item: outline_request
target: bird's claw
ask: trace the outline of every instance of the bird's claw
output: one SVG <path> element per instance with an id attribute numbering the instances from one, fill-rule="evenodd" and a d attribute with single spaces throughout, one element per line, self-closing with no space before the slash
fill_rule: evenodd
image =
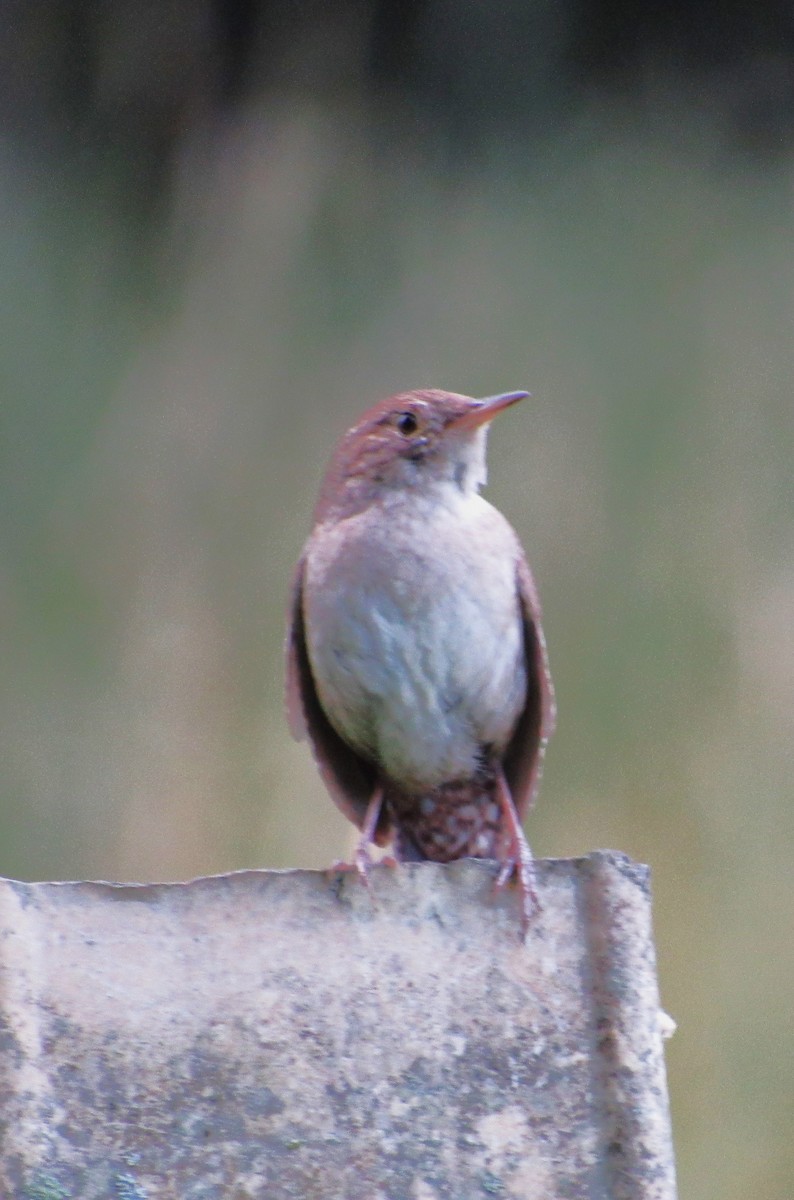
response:
<path id="1" fill-rule="evenodd" d="M 326 874 L 331 875 L 348 873 L 356 869 L 354 864 L 343 860 L 335 859 L 328 867 L 324 868 Z"/>
<path id="2" fill-rule="evenodd" d="M 371 891 L 372 887 L 370 879 L 370 872 L 374 864 L 373 860 L 367 848 L 366 843 L 362 840 L 357 846 L 354 857 L 354 867 L 360 879 L 366 888 Z"/>
<path id="3" fill-rule="evenodd" d="M 524 941 L 530 925 L 542 908 L 536 888 L 536 877 L 532 860 L 528 861 L 522 857 L 516 858 L 511 856 L 500 861 L 499 870 L 494 883 L 494 893 L 503 890 L 515 873 L 521 901 L 521 936 Z"/>
<path id="4" fill-rule="evenodd" d="M 499 871 L 494 883 L 494 892 L 499 892 L 503 889 L 511 877 L 516 866 L 516 861 L 514 857 L 508 856 L 499 863 Z"/>

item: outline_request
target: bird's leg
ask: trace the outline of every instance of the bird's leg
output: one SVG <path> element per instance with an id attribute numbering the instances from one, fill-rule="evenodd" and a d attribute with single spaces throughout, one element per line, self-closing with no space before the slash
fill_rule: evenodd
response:
<path id="1" fill-rule="evenodd" d="M 382 784 L 376 784 L 367 807 L 354 857 L 354 864 L 360 878 L 366 887 L 370 888 L 369 873 L 373 863 L 368 847 L 373 842 L 382 807 L 384 791 Z"/>
<path id="2" fill-rule="evenodd" d="M 539 911 L 541 907 L 536 888 L 536 876 L 532 853 L 525 837 L 502 767 L 496 766 L 496 798 L 502 812 L 507 839 L 507 852 L 501 863 L 495 886 L 499 890 L 506 884 L 515 869 L 522 901 L 522 934 L 525 935 L 532 919 Z"/>

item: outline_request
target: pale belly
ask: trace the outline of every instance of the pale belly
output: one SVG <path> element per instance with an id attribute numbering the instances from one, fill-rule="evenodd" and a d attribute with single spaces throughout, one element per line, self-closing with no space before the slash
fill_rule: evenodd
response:
<path id="1" fill-rule="evenodd" d="M 474 777 L 484 750 L 499 752 L 506 746 L 525 701 L 526 679 L 522 626 L 516 588 L 517 541 L 504 517 L 478 496 L 468 496 L 454 506 L 366 511 L 335 527 L 325 527 L 311 539 L 307 551 L 304 605 L 309 656 L 321 704 L 340 735 L 361 753 L 377 762 L 389 778 L 406 788 L 419 790 Z"/>

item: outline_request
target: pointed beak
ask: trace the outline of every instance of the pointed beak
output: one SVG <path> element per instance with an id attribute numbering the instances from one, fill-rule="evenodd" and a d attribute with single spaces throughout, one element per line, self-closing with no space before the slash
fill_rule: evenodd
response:
<path id="1" fill-rule="evenodd" d="M 491 421 L 497 414 L 522 399 L 529 397 L 530 393 L 523 391 L 515 391 L 486 398 L 475 402 L 476 405 L 452 422 L 450 427 L 456 430 L 472 430 Z"/>

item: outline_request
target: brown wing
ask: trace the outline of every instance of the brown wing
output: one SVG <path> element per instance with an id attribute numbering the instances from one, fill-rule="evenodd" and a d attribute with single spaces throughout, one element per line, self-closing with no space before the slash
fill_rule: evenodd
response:
<path id="1" fill-rule="evenodd" d="M 540 780 L 546 743 L 554 728 L 556 713 L 553 686 L 549 669 L 538 598 L 529 566 L 522 552 L 517 565 L 517 587 L 523 623 L 527 674 L 527 693 L 525 705 L 504 756 L 504 771 L 517 812 L 522 819 L 534 802 Z"/>
<path id="2" fill-rule="evenodd" d="M 306 647 L 303 608 L 304 559 L 300 559 L 293 583 L 290 619 L 286 647 L 286 703 L 289 726 L 297 741 L 308 735 L 316 763 L 324 782 L 337 806 L 360 829 L 377 781 L 376 769 L 347 745 L 328 721 L 317 694 Z M 387 815 L 383 813 L 379 822 L 375 840 L 381 846 L 389 840 L 390 827 Z"/>

